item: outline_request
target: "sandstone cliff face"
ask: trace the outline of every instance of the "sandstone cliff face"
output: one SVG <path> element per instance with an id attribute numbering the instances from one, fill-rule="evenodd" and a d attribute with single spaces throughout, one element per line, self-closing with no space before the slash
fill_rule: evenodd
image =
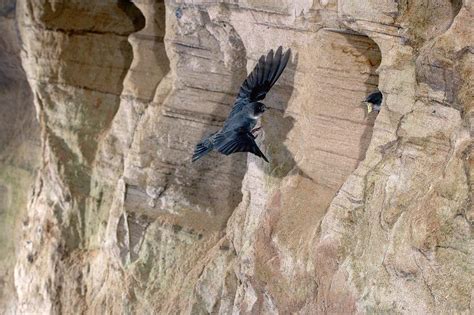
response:
<path id="1" fill-rule="evenodd" d="M 23 0 L 16 2 L 16 21 L 22 43 L 21 58 L 33 96 L 41 131 L 41 150 L 28 153 L 40 155 L 41 165 L 24 215 L 9 203 L 0 202 L 3 212 L 22 219 L 21 239 L 17 241 L 14 284 L 8 274 L 6 285 L 16 289 L 16 296 L 3 294 L 6 312 L 31 313 L 284 313 L 470 313 L 474 304 L 474 256 L 471 160 L 472 88 L 470 84 L 472 68 L 472 5 L 470 1 L 291 1 L 287 0 L 205 1 L 84 1 Z M 265 113 L 259 143 L 272 161 L 268 164 L 251 155 L 237 154 L 227 157 L 213 154 L 194 164 L 189 163 L 194 144 L 205 134 L 217 130 L 227 116 L 238 88 L 261 54 L 280 45 L 293 48 L 293 59 L 265 102 L 278 110 Z M 385 96 L 381 113 L 366 115 L 359 101 L 378 86 Z M 17 209 L 26 207 L 25 189 L 34 172 L 30 167 L 22 184 L 15 184 Z M 33 113 L 26 99 L 20 112 Z M 20 124 L 9 124 L 6 130 L 21 130 Z M 7 274 L 14 260 L 2 262 Z M 19 41 L 13 35 L 4 42 Z M 19 47 L 8 56 L 18 56 Z"/>
<path id="2" fill-rule="evenodd" d="M 20 245 L 21 220 L 25 218 L 28 197 L 28 193 L 34 181 L 35 172 L 39 164 L 40 138 L 39 134 L 40 130 L 35 115 L 31 90 L 21 65 L 20 52 L 21 47 L 15 23 L 15 1 L 2 1 L 0 5 L 0 157 L 0 309 L 14 312 L 17 304 L 13 282 L 14 277 L 13 273 L 15 262 L 15 246 Z"/>

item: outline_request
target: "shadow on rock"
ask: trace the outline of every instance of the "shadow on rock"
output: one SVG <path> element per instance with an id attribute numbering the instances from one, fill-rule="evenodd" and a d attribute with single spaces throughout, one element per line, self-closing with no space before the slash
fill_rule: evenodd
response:
<path id="1" fill-rule="evenodd" d="M 262 125 L 265 132 L 265 140 L 266 150 L 263 150 L 271 162 L 266 166 L 267 172 L 271 177 L 282 178 L 286 176 L 290 173 L 299 175 L 311 180 L 313 179 L 301 170 L 292 153 L 285 144 L 288 135 L 295 125 L 296 119 L 287 113 L 288 103 L 294 91 L 294 78 L 298 61 L 298 54 L 293 50 L 293 56 L 290 60 L 277 85 L 273 87 L 264 103 L 273 109 L 267 111 L 262 119 Z"/>
<path id="2" fill-rule="evenodd" d="M 202 19 L 205 23 L 201 31 L 201 38 L 216 36 L 220 38 L 221 43 L 228 43 L 227 52 L 227 57 L 222 53 L 211 57 L 218 66 L 214 65 L 221 75 L 220 82 L 203 80 L 193 83 L 201 89 L 204 85 L 207 91 L 199 91 L 199 101 L 210 99 L 209 106 L 215 106 L 215 110 L 207 116 L 201 130 L 196 130 L 198 137 L 195 138 L 195 143 L 220 129 L 232 106 L 241 84 L 246 79 L 246 50 L 237 32 L 228 24 L 216 22 L 211 22 L 206 12 L 201 12 Z M 219 210 L 220 214 L 228 213 L 237 207 L 242 198 L 241 187 L 246 170 L 246 154 L 233 154 L 229 156 L 224 156 L 214 151 L 193 163 L 187 160 L 187 168 L 192 174 L 186 184 L 189 188 L 186 192 L 186 199 L 210 209 Z M 219 46 L 217 42 L 209 41 L 209 51 L 219 51 Z M 213 99 L 213 88 L 218 90 L 222 96 L 218 99 Z M 199 62 L 205 63 L 209 61 L 203 60 Z M 192 153 L 190 149 L 189 160 Z M 231 62 L 226 62 L 227 58 Z"/>

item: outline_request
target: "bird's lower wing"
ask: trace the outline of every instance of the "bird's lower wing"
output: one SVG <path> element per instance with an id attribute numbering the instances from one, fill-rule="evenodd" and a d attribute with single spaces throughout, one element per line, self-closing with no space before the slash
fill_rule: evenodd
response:
<path id="1" fill-rule="evenodd" d="M 265 155 L 261 151 L 255 142 L 254 137 L 251 133 L 246 131 L 242 132 L 235 130 L 222 134 L 222 138 L 216 148 L 220 153 L 227 155 L 238 152 L 249 152 L 254 154 L 262 158 L 267 162 L 269 162 Z"/>

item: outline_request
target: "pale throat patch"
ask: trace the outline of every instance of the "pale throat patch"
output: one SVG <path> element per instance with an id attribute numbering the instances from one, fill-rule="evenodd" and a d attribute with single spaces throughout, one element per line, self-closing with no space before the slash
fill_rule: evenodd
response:
<path id="1" fill-rule="evenodd" d="M 250 117 L 255 120 L 256 120 L 261 117 L 261 115 L 264 113 L 257 113 L 259 114 L 255 115 L 250 114 Z"/>

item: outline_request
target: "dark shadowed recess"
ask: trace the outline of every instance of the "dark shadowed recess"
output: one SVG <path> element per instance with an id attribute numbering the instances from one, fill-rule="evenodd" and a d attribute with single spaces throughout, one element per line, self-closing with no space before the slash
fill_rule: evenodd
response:
<path id="1" fill-rule="evenodd" d="M 0 16 L 7 16 L 14 15 L 16 4 L 16 0 L 2 0 L 0 3 Z"/>
<path id="2" fill-rule="evenodd" d="M 129 0 L 118 0 L 117 5 L 127 16 L 132 23 L 134 27 L 134 31 L 129 34 L 134 33 L 139 31 L 145 27 L 146 20 L 144 16 L 138 8 Z M 123 82 L 126 75 L 130 67 L 131 63 L 133 59 L 133 51 L 131 46 L 127 39 L 121 42 L 121 47 L 122 51 L 126 52 L 127 56 L 130 60 L 127 67 L 124 67 L 124 71 L 122 73 L 118 82 L 122 85 L 121 87 L 123 90 Z"/>
<path id="3" fill-rule="evenodd" d="M 20 40 L 16 32 L 10 32 L 9 23 L 12 28 L 15 23 L 15 7 L 16 1 L 11 0 L 9 1 L 0 1 L 0 19 L 4 20 L 2 26 L 7 28 L 2 30 L 0 37 L 0 156 L 7 149 L 9 144 L 27 137 L 25 130 L 35 127 L 34 116 L 34 109 L 31 91 L 21 64 L 20 55 Z"/>
<path id="4" fill-rule="evenodd" d="M 117 5 L 128 17 L 133 24 L 136 32 L 144 28 L 145 26 L 146 21 L 144 16 L 138 8 L 129 0 L 118 0 Z"/>

